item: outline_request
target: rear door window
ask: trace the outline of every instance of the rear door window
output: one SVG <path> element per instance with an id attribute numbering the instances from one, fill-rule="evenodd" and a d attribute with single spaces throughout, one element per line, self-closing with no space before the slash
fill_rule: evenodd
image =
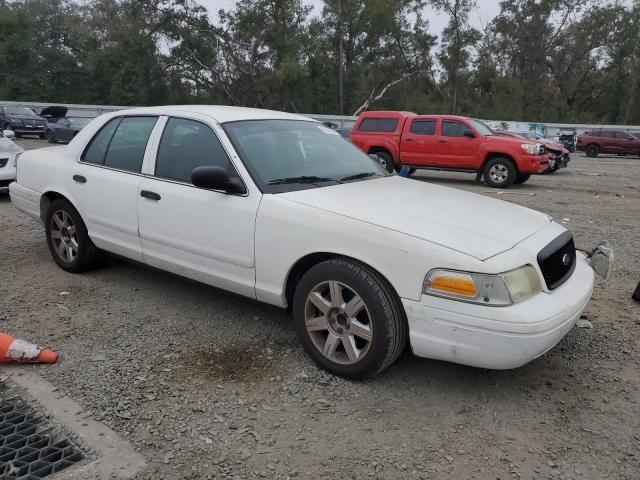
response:
<path id="1" fill-rule="evenodd" d="M 115 132 L 110 142 L 105 159 L 104 165 L 113 168 L 134 172 L 140 172 L 144 157 L 145 150 L 151 133 L 157 121 L 157 117 L 127 117 L 122 119 Z"/>
<path id="2" fill-rule="evenodd" d="M 231 177 L 237 175 L 231 166 L 229 158 L 220 141 L 211 128 L 203 123 L 194 120 L 178 118 L 171 118 L 167 123 L 162 136 L 156 160 L 155 175 L 159 177 L 190 183 L 192 171 L 198 166 L 217 166 L 227 169 Z"/>
<path id="3" fill-rule="evenodd" d="M 607 138 L 615 138 L 615 132 L 613 131 L 602 131 L 602 132 L 601 136 Z"/>
<path id="4" fill-rule="evenodd" d="M 391 132 L 395 131 L 398 123 L 398 120 L 394 118 L 365 118 L 361 123 L 358 129 L 360 131 L 368 131 Z"/>
<path id="5" fill-rule="evenodd" d="M 414 120 L 411 125 L 410 132 L 415 134 L 422 135 L 435 135 L 436 127 L 436 120 Z"/>

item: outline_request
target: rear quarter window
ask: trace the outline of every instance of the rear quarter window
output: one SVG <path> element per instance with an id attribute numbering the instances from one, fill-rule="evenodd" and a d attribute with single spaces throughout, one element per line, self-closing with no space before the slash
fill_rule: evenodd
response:
<path id="1" fill-rule="evenodd" d="M 398 123 L 398 119 L 390 118 L 367 118 L 363 120 L 358 128 L 359 131 L 374 132 L 392 132 L 396 130 Z"/>

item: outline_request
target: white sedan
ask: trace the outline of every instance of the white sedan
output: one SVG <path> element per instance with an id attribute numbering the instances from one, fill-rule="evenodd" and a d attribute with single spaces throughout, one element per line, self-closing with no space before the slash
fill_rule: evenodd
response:
<path id="1" fill-rule="evenodd" d="M 15 165 L 15 158 L 17 154 L 21 153 L 25 150 L 13 142 L 12 140 L 15 136 L 14 132 L 9 130 L 0 131 L 0 193 L 4 193 L 8 192 L 10 183 L 14 181 L 16 176 Z"/>
<path id="2" fill-rule="evenodd" d="M 547 352 L 570 330 L 589 301 L 594 283 L 592 260 L 576 250 L 571 234 L 547 215 L 495 199 L 391 175 L 336 132 L 306 117 L 273 111 L 219 106 L 177 106 L 133 109 L 101 116 L 82 130 L 68 146 L 28 151 L 18 158 L 17 181 L 9 187 L 14 206 L 44 224 L 48 246 L 57 265 L 70 272 L 83 272 L 95 266 L 104 251 L 113 253 L 290 310 L 300 339 L 309 356 L 321 367 L 338 375 L 353 378 L 371 376 L 393 364 L 409 342 L 415 355 L 493 369 L 515 368 Z M 597 265 L 608 268 L 607 248 L 599 248 Z"/>

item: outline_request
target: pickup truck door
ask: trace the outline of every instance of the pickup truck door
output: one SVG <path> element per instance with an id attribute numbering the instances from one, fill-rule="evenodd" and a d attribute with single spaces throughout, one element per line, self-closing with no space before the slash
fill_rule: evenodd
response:
<path id="1" fill-rule="evenodd" d="M 457 120 L 453 120 L 443 119 L 440 128 L 440 134 L 437 141 L 437 161 L 438 165 L 443 167 L 464 168 L 473 169 L 477 167 L 476 160 L 480 140 L 478 136 L 471 127 Z M 470 137 L 472 133 L 475 137 Z"/>
<path id="2" fill-rule="evenodd" d="M 255 272 L 254 249 L 255 220 L 261 197 L 255 189 L 244 195 L 235 195 L 195 187 L 190 180 L 193 169 L 198 166 L 208 165 L 225 167 L 231 176 L 238 176 L 238 170 L 231 159 L 239 160 L 222 129 L 207 117 L 191 116 L 163 118 L 164 132 L 157 138 L 154 158 L 140 184 L 138 200 L 139 230 L 145 262 L 153 266 L 247 296 L 255 297 Z"/>
<path id="3" fill-rule="evenodd" d="M 437 145 L 435 136 L 437 123 L 437 118 L 414 118 L 407 121 L 401 138 L 400 151 L 400 159 L 402 164 L 409 165 L 427 166 L 436 164 Z"/>
<path id="4" fill-rule="evenodd" d="M 142 178 L 141 173 L 143 162 L 149 155 L 149 139 L 158 120 L 158 116 L 136 116 L 134 117 L 117 117 L 107 122 L 94 137 L 79 159 L 68 171 L 67 186 L 74 199 L 91 237 L 96 246 L 117 254 L 142 262 L 142 247 L 138 233 L 138 214 L 137 210 L 139 186 Z"/>

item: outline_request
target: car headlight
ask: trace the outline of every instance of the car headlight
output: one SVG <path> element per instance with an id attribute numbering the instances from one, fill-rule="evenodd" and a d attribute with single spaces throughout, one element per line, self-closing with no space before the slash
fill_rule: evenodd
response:
<path id="1" fill-rule="evenodd" d="M 542 291 L 542 286 L 537 272 L 531 265 L 527 265 L 499 275 L 483 274 L 442 269 L 435 269 L 428 273 L 424 281 L 423 290 L 424 294 L 448 298 L 456 300 L 492 306 L 507 306 L 524 301 Z"/>
<path id="2" fill-rule="evenodd" d="M 541 149 L 542 145 L 537 143 L 535 144 L 521 144 L 521 148 L 528 154 L 532 155 L 536 155 L 540 154 Z"/>
<path id="3" fill-rule="evenodd" d="M 16 118 L 11 118 L 9 119 L 12 124 L 21 125 L 24 123 L 22 119 Z"/>

